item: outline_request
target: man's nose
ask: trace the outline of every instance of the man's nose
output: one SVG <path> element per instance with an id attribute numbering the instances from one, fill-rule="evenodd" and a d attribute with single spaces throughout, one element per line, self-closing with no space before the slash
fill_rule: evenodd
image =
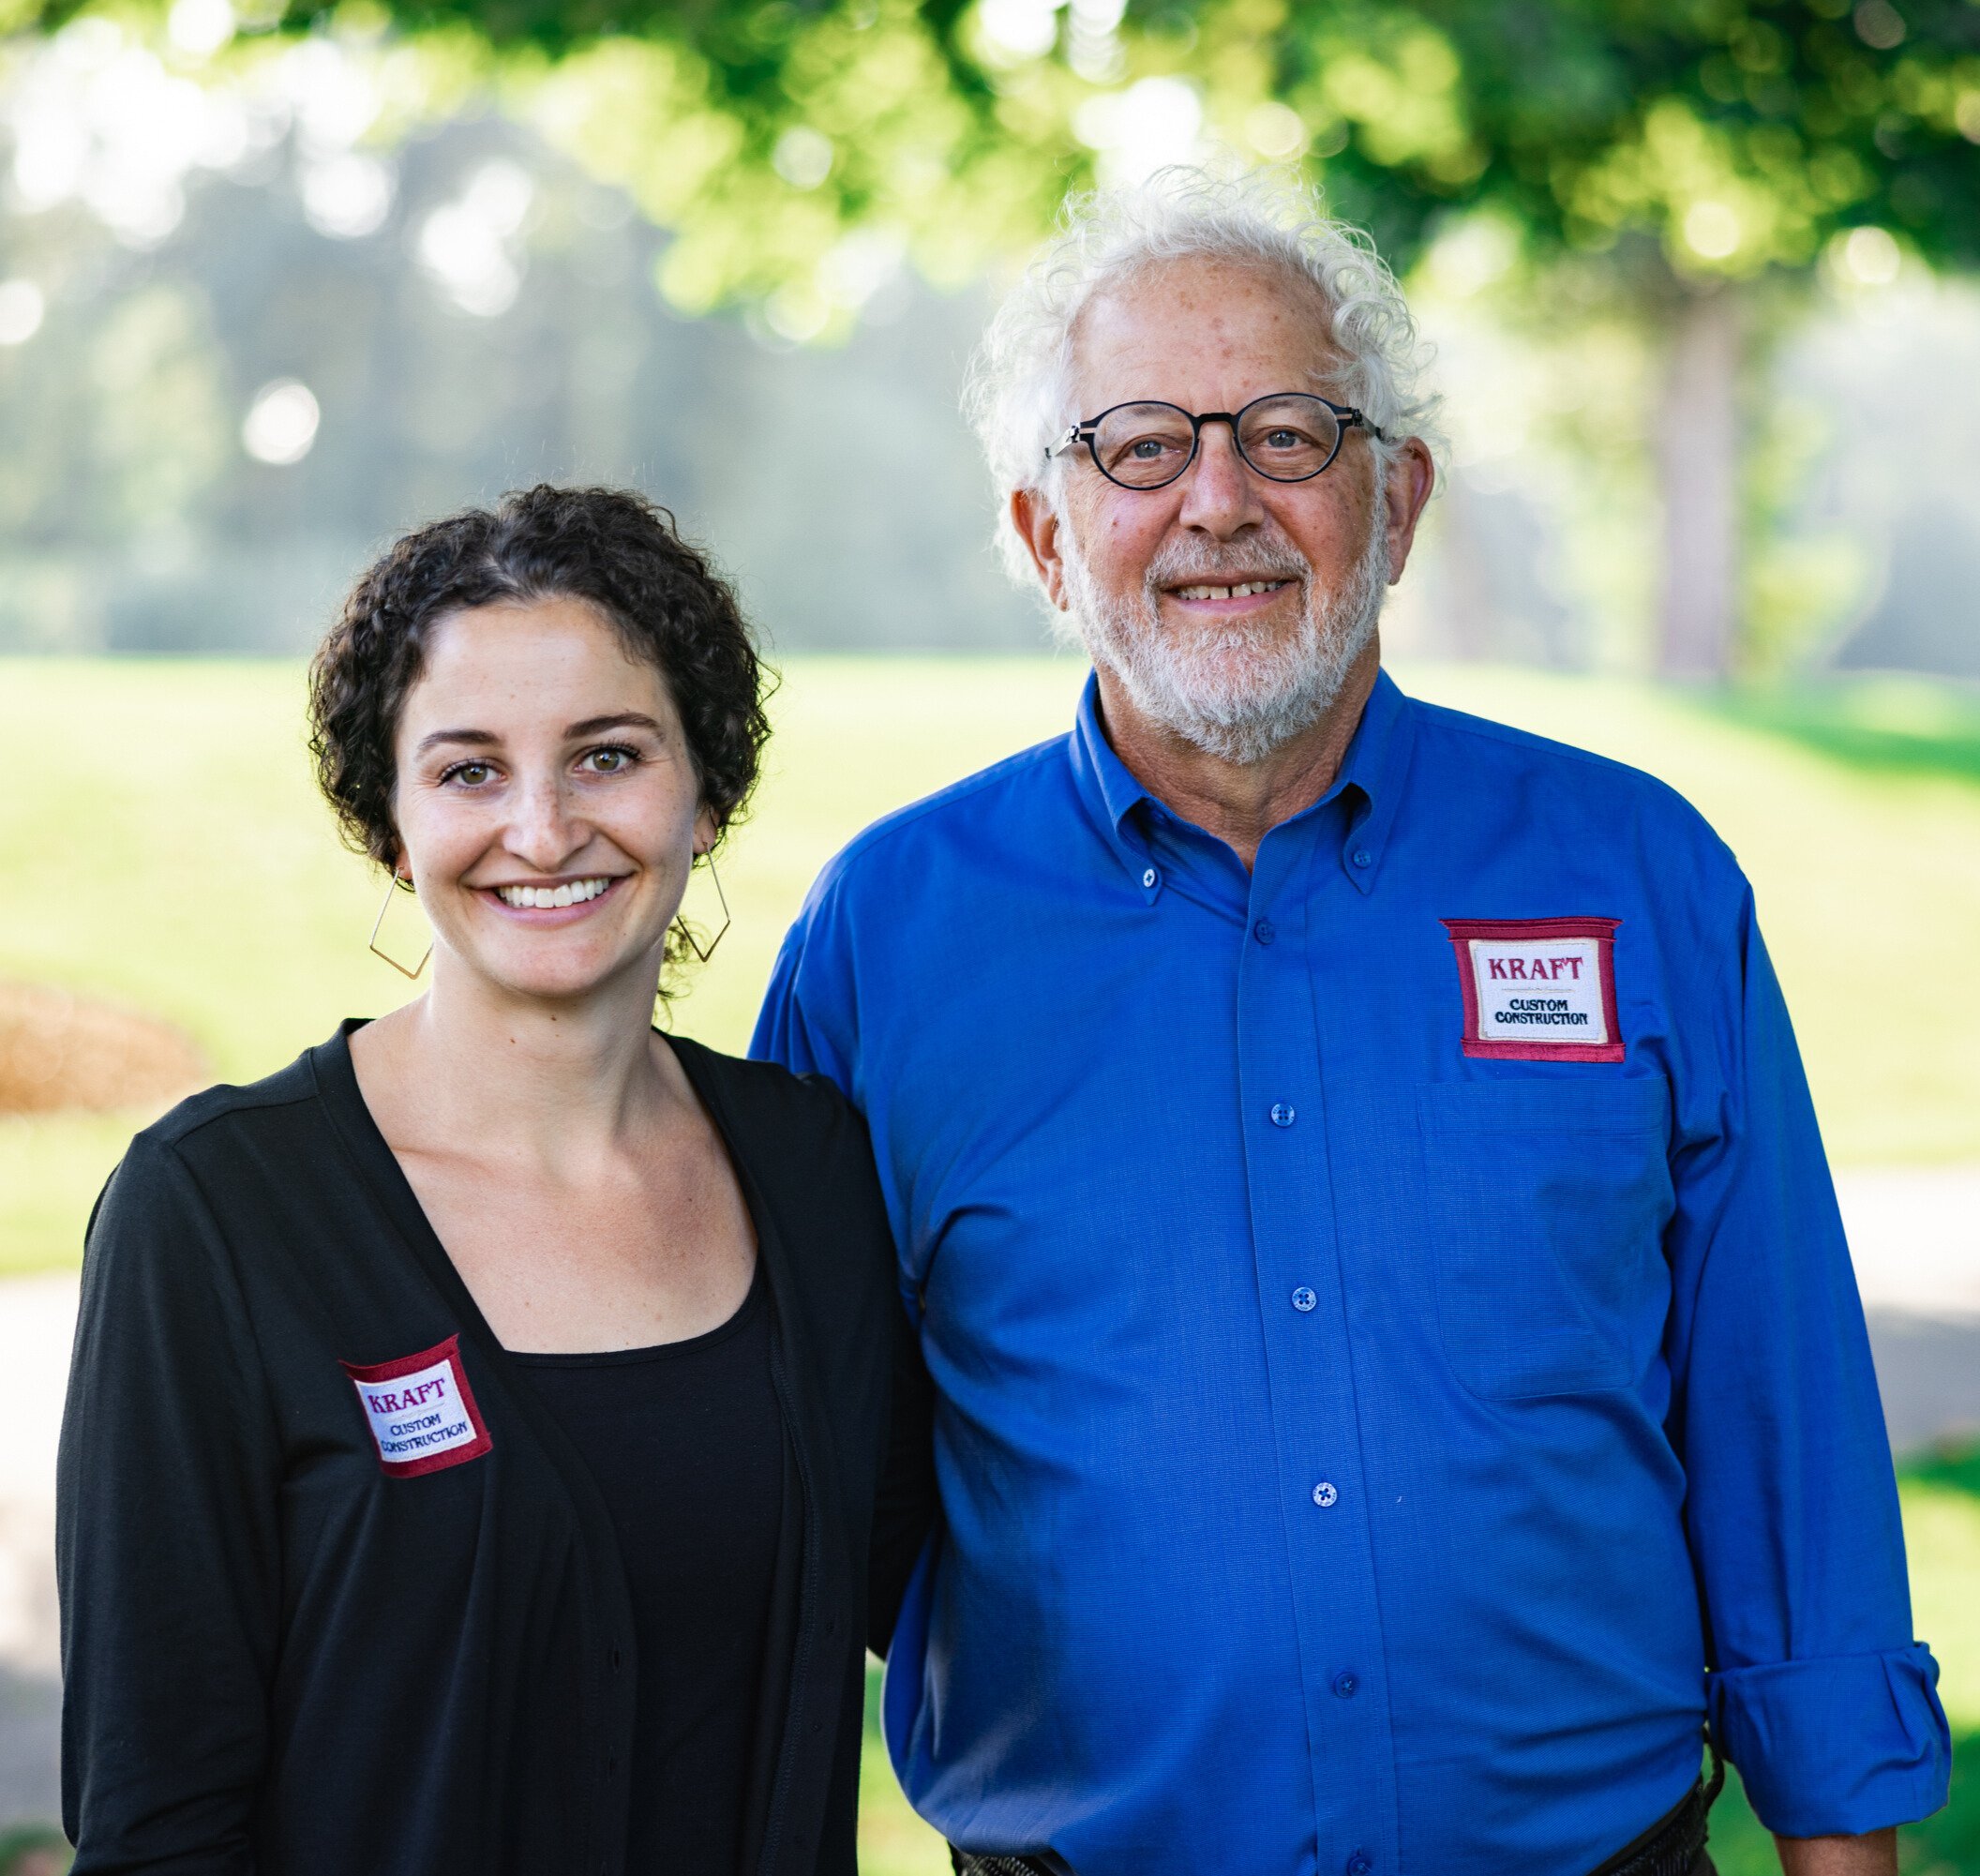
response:
<path id="1" fill-rule="evenodd" d="M 1200 434 L 1196 458 L 1183 476 L 1184 493 L 1179 520 L 1186 525 L 1224 539 L 1263 519 L 1255 479 L 1237 448 L 1235 433 L 1230 424 L 1216 422 L 1206 424 Z"/>

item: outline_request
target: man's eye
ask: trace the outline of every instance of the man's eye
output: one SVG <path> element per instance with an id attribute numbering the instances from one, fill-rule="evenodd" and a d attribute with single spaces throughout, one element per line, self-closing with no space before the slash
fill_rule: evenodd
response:
<path id="1" fill-rule="evenodd" d="M 1162 440 L 1155 438 L 1143 438 L 1133 443 L 1130 447 L 1129 455 L 1143 460 L 1152 460 L 1157 458 L 1167 446 Z"/>

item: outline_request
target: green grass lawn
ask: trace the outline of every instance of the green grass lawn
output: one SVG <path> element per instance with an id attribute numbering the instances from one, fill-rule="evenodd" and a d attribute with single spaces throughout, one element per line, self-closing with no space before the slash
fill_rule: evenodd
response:
<path id="1" fill-rule="evenodd" d="M 16 912 L 0 926 L 0 977 L 47 981 L 113 998 L 176 1021 L 201 1042 L 219 1076 L 250 1078 L 278 1066 L 348 1013 L 377 1013 L 410 993 L 364 946 L 380 893 L 368 869 L 339 848 L 311 787 L 302 743 L 300 670 L 288 664 L 0 661 L 0 893 Z M 1844 1162 L 1980 1160 L 1980 999 L 1969 996 L 1971 933 L 1980 929 L 1980 706 L 1959 707 L 1919 688 L 1870 687 L 1805 705 L 1784 698 L 1735 709 L 1633 683 L 1472 668 L 1403 673 L 1418 693 L 1584 743 L 1652 770 L 1685 790 L 1724 833 L 1755 880 L 1768 938 L 1794 1010 L 1831 1151 Z M 742 1046 L 780 937 L 821 862 L 872 817 L 1065 726 L 1082 673 L 1069 660 L 802 659 L 788 663 L 761 794 L 721 862 L 735 928 L 675 1009 L 679 1028 L 723 1047 Z M 129 1118 L 0 1121 L 0 1269 L 73 1261 L 82 1215 L 132 1123 Z M 395 908 L 397 940 L 409 952 L 423 942 L 414 908 Z M 690 901 L 712 905 L 704 879 Z"/>
<path id="2" fill-rule="evenodd" d="M 381 1013 L 410 992 L 364 949 L 381 887 L 338 846 L 310 784 L 301 728 L 301 672 L 292 664 L 0 661 L 0 900 L 16 909 L 0 926 L 0 978 L 52 982 L 170 1018 L 200 1042 L 218 1076 L 249 1079 L 278 1067 L 348 1014 Z M 1416 693 L 1604 751 L 1658 773 L 1690 797 L 1728 838 L 1755 881 L 1767 937 L 1793 1007 L 1831 1152 L 1850 1162 L 1980 1160 L 1980 999 L 1971 996 L 1972 934 L 1980 929 L 1980 705 L 1912 684 L 1728 699 L 1677 695 L 1641 683 L 1477 668 L 1403 671 Z M 755 813 L 721 863 L 735 928 L 673 1013 L 676 1027 L 723 1047 L 742 1046 L 780 937 L 821 862 L 869 818 L 1067 725 L 1083 672 L 1069 660 L 790 659 L 773 713 L 778 730 Z M 140 1115 L 0 1119 L 0 1272 L 73 1264 L 89 1203 Z M 1940 1653 L 1956 1728 L 1980 1736 L 1980 1482 L 1942 1470 L 1910 1477 L 1904 1490 L 1920 1629 Z M 931 1876 L 947 1866 L 931 1836 L 904 1811 L 878 1748 L 866 1767 L 868 1876 Z M 1970 1778 L 1955 1809 L 1907 1840 L 1910 1868 L 1980 1873 L 1980 1798 Z M 1716 1839 L 1727 1876 L 1765 1869 L 1765 1842 L 1728 1794 Z M 409 952 L 424 942 L 410 907 L 397 938 Z"/>

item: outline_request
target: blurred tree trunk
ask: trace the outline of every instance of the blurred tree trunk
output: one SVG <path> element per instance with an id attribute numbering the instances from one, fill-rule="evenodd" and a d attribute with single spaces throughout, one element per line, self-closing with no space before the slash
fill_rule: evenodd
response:
<path id="1" fill-rule="evenodd" d="M 1738 625 L 1740 539 L 1738 385 L 1742 338 L 1739 299 L 1734 288 L 1724 285 L 1709 291 L 1685 290 L 1676 294 L 1657 439 L 1663 525 L 1658 663 L 1665 676 L 1719 679 L 1730 672 Z"/>

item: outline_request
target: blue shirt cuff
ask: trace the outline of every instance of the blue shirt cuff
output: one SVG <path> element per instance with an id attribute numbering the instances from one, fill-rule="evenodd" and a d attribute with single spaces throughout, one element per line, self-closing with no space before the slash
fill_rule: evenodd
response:
<path id="1" fill-rule="evenodd" d="M 1791 1837 L 1865 1833 L 1928 1816 L 1947 1802 L 1951 1759 L 1950 1731 L 1936 1692 L 1938 1665 L 1923 1643 L 1899 1651 L 1768 1663 L 1713 1673 L 1708 1704 L 1712 1724 L 1725 1756 L 1738 1768 L 1754 1812 L 1770 1831 Z"/>

